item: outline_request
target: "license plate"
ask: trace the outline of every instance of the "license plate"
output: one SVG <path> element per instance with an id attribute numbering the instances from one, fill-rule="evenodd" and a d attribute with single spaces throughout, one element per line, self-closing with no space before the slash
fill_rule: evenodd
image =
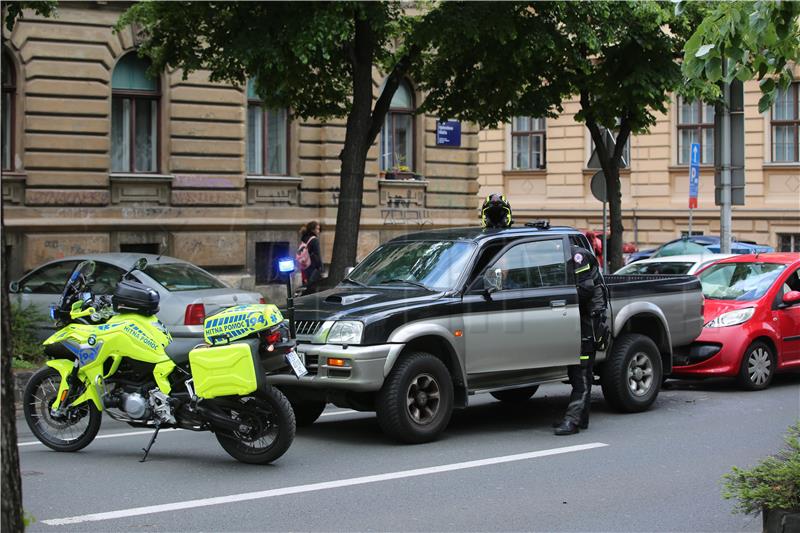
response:
<path id="1" fill-rule="evenodd" d="M 293 371 L 298 378 L 307 375 L 308 371 L 298 355 L 295 351 L 290 351 L 286 356 L 287 361 L 291 367 Z"/>
<path id="2" fill-rule="evenodd" d="M 305 365 L 306 363 L 306 354 L 303 352 L 302 352 L 295 350 L 295 352 L 299 358 L 301 362 Z"/>

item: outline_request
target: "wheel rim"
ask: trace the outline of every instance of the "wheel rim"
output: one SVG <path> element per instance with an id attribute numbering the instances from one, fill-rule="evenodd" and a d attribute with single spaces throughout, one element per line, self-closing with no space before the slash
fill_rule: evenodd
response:
<path id="1" fill-rule="evenodd" d="M 635 396 L 639 397 L 647 395 L 653 386 L 654 370 L 652 362 L 649 356 L 645 353 L 639 352 L 632 357 L 628 365 L 627 374 L 629 390 Z"/>
<path id="2" fill-rule="evenodd" d="M 58 444 L 70 444 L 78 440 L 85 435 L 89 427 L 89 407 L 88 403 L 67 410 L 66 414 L 55 417 L 51 412 L 51 407 L 56 398 L 61 379 L 60 376 L 48 376 L 40 381 L 29 401 L 32 421 L 37 430 L 45 439 Z"/>
<path id="3" fill-rule="evenodd" d="M 263 402 L 259 402 L 253 398 L 243 399 L 245 409 L 231 411 L 231 416 L 240 422 L 239 430 L 234 433 L 240 448 L 250 453 L 260 453 L 272 447 L 278 439 L 279 431 L 279 425 L 276 412 Z"/>
<path id="4" fill-rule="evenodd" d="M 758 347 L 749 354 L 748 361 L 748 375 L 752 384 L 759 386 L 765 384 L 771 375 L 772 369 L 771 358 L 768 350 L 762 347 Z"/>
<path id="5" fill-rule="evenodd" d="M 411 382 L 408 388 L 407 395 L 407 411 L 413 421 L 418 424 L 423 425 L 431 423 L 436 417 L 440 410 L 441 398 L 441 391 L 438 383 L 432 375 L 424 373 L 416 376 Z"/>

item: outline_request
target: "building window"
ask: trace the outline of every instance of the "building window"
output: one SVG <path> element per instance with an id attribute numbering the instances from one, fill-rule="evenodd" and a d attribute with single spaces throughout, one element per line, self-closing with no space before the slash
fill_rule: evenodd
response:
<path id="1" fill-rule="evenodd" d="M 278 260 L 282 258 L 290 256 L 290 242 L 257 242 L 255 245 L 255 281 L 256 285 L 266 285 L 286 282 L 286 275 L 281 273 L 278 267 Z"/>
<path id="2" fill-rule="evenodd" d="M 151 65 L 147 59 L 139 58 L 135 52 L 130 52 L 121 58 L 114 69 L 112 77 L 111 155 L 111 168 L 113 172 L 128 172 L 153 173 L 158 171 L 159 93 L 159 80 L 148 77 L 146 70 Z"/>
<path id="3" fill-rule="evenodd" d="M 14 148 L 14 118 L 15 89 L 16 91 L 13 63 L 7 52 L 3 49 L 2 56 L 2 60 L 4 67 L 2 70 L 2 170 L 13 170 Z"/>
<path id="4" fill-rule="evenodd" d="M 288 175 L 288 109 L 265 109 L 255 91 L 254 84 L 251 79 L 248 83 L 247 147 L 247 170 L 249 175 Z"/>
<path id="5" fill-rule="evenodd" d="M 772 158 L 774 162 L 800 162 L 800 143 L 798 139 L 800 135 L 800 111 L 798 111 L 798 94 L 800 90 L 800 83 L 794 83 L 786 90 L 778 89 L 775 103 L 772 109 Z"/>
<path id="6" fill-rule="evenodd" d="M 546 165 L 546 119 L 522 116 L 512 118 L 511 142 L 512 146 L 512 170 L 543 169 Z"/>
<path id="7" fill-rule="evenodd" d="M 796 233 L 792 234 L 778 234 L 778 252 L 800 252 L 800 233 Z"/>
<path id="8" fill-rule="evenodd" d="M 691 161 L 691 144 L 696 143 L 700 144 L 701 164 L 714 164 L 714 121 L 715 113 L 714 106 L 699 101 L 695 102 L 686 102 L 680 97 L 678 103 L 678 119 L 677 123 L 678 137 L 678 165 L 688 165 Z"/>
<path id="9" fill-rule="evenodd" d="M 380 170 L 414 171 L 414 152 L 413 148 L 414 140 L 414 99 L 413 92 L 407 81 L 402 79 L 393 97 L 381 133 Z"/>

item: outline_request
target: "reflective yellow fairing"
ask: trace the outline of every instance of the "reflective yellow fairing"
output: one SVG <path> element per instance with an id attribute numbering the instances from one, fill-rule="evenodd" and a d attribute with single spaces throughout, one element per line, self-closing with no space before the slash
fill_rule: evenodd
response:
<path id="1" fill-rule="evenodd" d="M 283 321 L 283 316 L 275 305 L 269 304 L 252 304 L 236 306 L 229 308 L 204 320 L 204 339 L 209 344 L 218 344 L 222 342 L 229 342 L 246 337 L 258 331 L 269 328 Z"/>
<path id="2" fill-rule="evenodd" d="M 112 375 L 117 369 L 123 357 L 156 365 L 153 372 L 158 387 L 167 395 L 171 389 L 168 378 L 175 366 L 174 362 L 166 355 L 165 348 L 172 339 L 163 324 L 154 316 L 148 317 L 131 313 L 113 316 L 107 323 L 99 325 L 70 324 L 55 333 L 45 341 L 44 345 L 60 343 L 75 355 L 80 365 L 78 373 L 79 378 L 85 385 L 86 391 L 70 404 L 77 405 L 91 399 L 101 411 L 102 380 Z M 54 407 L 56 410 L 60 405 L 62 391 L 67 388 L 67 377 L 73 370 L 73 361 L 61 359 L 46 363 L 60 372 L 62 379 Z M 103 371 L 109 358 L 111 363 L 107 371 Z"/>

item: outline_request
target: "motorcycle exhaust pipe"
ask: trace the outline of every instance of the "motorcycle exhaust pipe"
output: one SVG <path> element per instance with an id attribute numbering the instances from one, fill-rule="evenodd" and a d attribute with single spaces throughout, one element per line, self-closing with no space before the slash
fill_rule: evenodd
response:
<path id="1" fill-rule="evenodd" d="M 216 410 L 199 405 L 195 407 L 194 412 L 205 419 L 216 429 L 222 429 L 232 431 L 236 431 L 240 430 L 241 423 L 221 413 Z"/>

